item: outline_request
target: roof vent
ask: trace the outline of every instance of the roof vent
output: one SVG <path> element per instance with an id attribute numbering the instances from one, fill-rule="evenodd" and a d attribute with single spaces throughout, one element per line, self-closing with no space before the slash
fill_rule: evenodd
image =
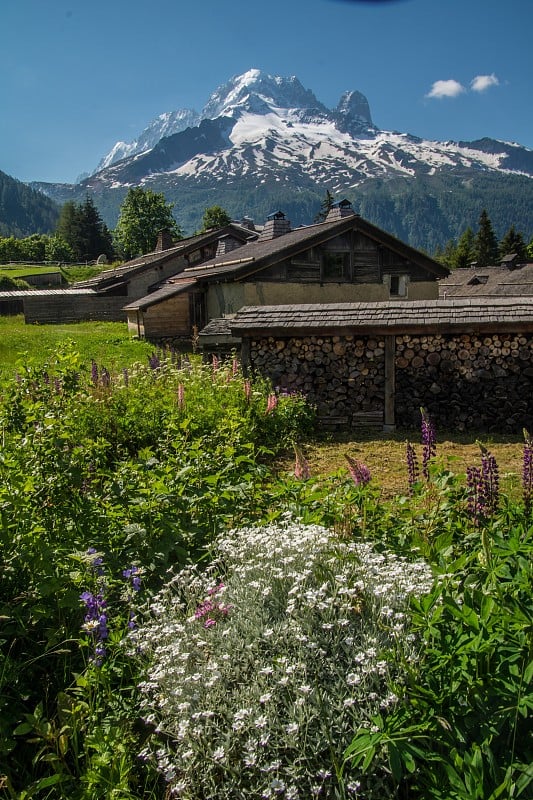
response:
<path id="1" fill-rule="evenodd" d="M 333 204 L 327 215 L 326 220 L 327 222 L 336 221 L 342 218 L 355 215 L 351 201 L 345 199 Z"/>
<path id="2" fill-rule="evenodd" d="M 259 238 L 259 241 L 271 240 L 287 233 L 291 231 L 290 221 L 286 218 L 284 212 L 278 211 L 268 216 L 264 227 Z"/>
<path id="3" fill-rule="evenodd" d="M 219 239 L 217 244 L 216 257 L 226 254 L 236 249 L 242 245 L 242 242 L 237 239 L 230 234 L 226 234 Z"/>

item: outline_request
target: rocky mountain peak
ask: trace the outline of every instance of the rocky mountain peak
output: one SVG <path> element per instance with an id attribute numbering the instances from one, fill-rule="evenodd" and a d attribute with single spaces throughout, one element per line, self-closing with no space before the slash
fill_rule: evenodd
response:
<path id="1" fill-rule="evenodd" d="M 373 127 L 369 104 L 367 99 L 360 91 L 345 91 L 341 97 L 338 105 L 336 111 L 351 121 L 360 121 L 367 126 Z"/>
<path id="2" fill-rule="evenodd" d="M 272 76 L 257 69 L 251 69 L 241 75 L 235 76 L 226 83 L 217 88 L 202 111 L 202 117 L 213 119 L 219 116 L 233 114 L 238 109 L 260 113 L 264 113 L 264 109 L 270 107 L 307 109 L 312 108 L 328 111 L 317 99 L 313 92 L 305 89 L 295 76 L 286 77 Z"/>

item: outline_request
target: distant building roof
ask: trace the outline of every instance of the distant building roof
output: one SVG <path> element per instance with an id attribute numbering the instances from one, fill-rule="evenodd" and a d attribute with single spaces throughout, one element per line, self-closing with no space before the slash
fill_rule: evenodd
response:
<path id="1" fill-rule="evenodd" d="M 478 266 L 456 269 L 451 272 L 448 277 L 439 281 L 439 294 L 441 298 L 464 298 L 533 297 L 533 263 L 529 263 L 510 268 L 506 265 L 498 266 L 491 266 L 482 268 Z M 509 262 L 512 266 L 515 262 L 509 258 Z"/>

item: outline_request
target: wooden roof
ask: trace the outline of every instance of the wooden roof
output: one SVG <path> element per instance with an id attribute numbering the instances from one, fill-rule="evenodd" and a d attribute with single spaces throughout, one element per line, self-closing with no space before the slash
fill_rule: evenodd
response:
<path id="1" fill-rule="evenodd" d="M 533 297 L 533 263 L 528 263 L 513 268 L 508 266 L 470 267 L 453 270 L 448 277 L 439 282 L 439 295 L 444 298 L 459 297 L 477 298 L 518 297 Z"/>
<path id="2" fill-rule="evenodd" d="M 168 283 L 146 296 L 130 303 L 122 308 L 124 311 L 143 310 L 166 300 L 191 288 L 195 285 L 196 281 L 184 279 L 180 281 L 175 281 Z"/>
<path id="3" fill-rule="evenodd" d="M 533 331 L 533 303 L 529 300 L 519 301 L 515 299 L 478 299 L 379 302 L 373 303 L 312 304 L 242 307 L 231 322 L 231 334 L 245 337 L 274 335 L 281 337 L 301 335 L 365 332 L 371 333 L 388 334 L 403 332 L 442 332 L 446 331 L 469 332 L 486 329 L 501 331 L 525 330 Z"/>
<path id="4" fill-rule="evenodd" d="M 316 246 L 334 237 L 351 230 L 359 231 L 371 239 L 397 253 L 428 272 L 433 277 L 442 278 L 448 275 L 448 270 L 427 255 L 413 248 L 355 214 L 350 214 L 339 219 L 301 227 L 271 239 L 255 241 L 244 245 L 231 253 L 209 260 L 197 267 L 187 268 L 183 274 L 201 281 L 220 280 L 236 280 L 262 270 L 275 263 L 291 257 L 311 247 Z"/>
<path id="5" fill-rule="evenodd" d="M 172 247 L 164 250 L 152 252 L 131 260 L 117 267 L 105 270 L 95 277 L 73 284 L 77 288 L 94 288 L 98 289 L 109 288 L 109 284 L 116 285 L 117 281 L 126 282 L 135 275 L 145 270 L 164 263 L 177 256 L 184 255 L 210 243 L 218 241 L 222 237 L 229 234 L 241 239 L 243 243 L 253 238 L 257 238 L 258 234 L 243 226 L 233 222 L 219 229 L 215 229 L 180 240 Z"/>

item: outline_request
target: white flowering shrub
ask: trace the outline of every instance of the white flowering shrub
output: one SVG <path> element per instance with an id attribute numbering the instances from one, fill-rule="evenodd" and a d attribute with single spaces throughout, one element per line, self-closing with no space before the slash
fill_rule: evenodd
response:
<path id="1" fill-rule="evenodd" d="M 428 565 L 375 551 L 369 543 L 338 541 L 323 527 L 288 523 L 232 531 L 216 542 L 213 563 L 207 571 L 190 568 L 173 577 L 152 603 L 150 619 L 133 634 L 134 647 L 148 660 L 146 681 L 142 685 L 144 719 L 155 728 L 151 744 L 141 755 L 155 759 L 173 797 L 190 799 L 285 798 L 385 798 L 394 796 L 385 762 L 377 768 L 371 780 L 355 775 L 343 761 L 343 753 L 358 726 L 369 723 L 371 717 L 397 700 L 388 687 L 392 680 L 401 683 L 401 662 L 416 659 L 416 644 L 408 632 L 406 611 L 409 595 L 426 593 L 433 582 Z"/>

